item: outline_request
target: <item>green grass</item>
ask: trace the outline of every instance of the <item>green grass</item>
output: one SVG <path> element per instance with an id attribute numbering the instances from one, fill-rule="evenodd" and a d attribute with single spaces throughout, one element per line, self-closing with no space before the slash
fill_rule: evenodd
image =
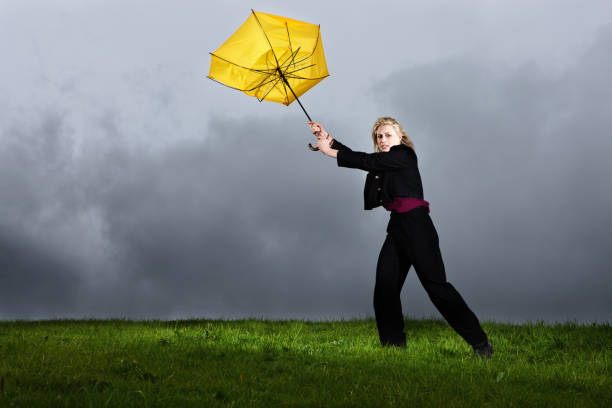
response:
<path id="1" fill-rule="evenodd" d="M 381 348 L 374 320 L 315 322 L 297 320 L 275 321 L 250 319 L 246 320 L 192 320 L 170 321 L 89 320 L 0 321 L 0 376 L 5 379 L 0 395 L 0 406 L 34 407 L 38 406 L 97 407 L 260 406 L 439 407 L 610 407 L 612 403 L 611 359 L 612 355 L 612 327 L 608 324 L 581 325 L 574 323 L 547 325 L 540 323 L 518 325 L 484 322 L 483 326 L 496 350 L 491 360 L 474 359 L 469 346 L 442 320 L 406 320 L 407 345 L 405 349 Z"/>

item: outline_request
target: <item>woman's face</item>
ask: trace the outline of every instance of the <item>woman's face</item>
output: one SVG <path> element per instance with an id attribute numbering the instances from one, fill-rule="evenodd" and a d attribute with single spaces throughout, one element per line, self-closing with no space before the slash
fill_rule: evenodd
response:
<path id="1" fill-rule="evenodd" d="M 375 133 L 378 147 L 380 151 L 384 152 L 388 152 L 392 146 L 399 145 L 401 142 L 401 136 L 397 134 L 393 126 L 391 125 L 382 125 L 377 129 Z"/>

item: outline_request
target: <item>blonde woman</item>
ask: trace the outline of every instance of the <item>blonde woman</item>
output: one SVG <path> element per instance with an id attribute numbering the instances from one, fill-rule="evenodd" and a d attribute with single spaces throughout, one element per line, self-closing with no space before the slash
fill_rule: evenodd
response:
<path id="1" fill-rule="evenodd" d="M 380 341 L 383 346 L 392 345 L 403 347 L 406 343 L 400 293 L 409 269 L 413 266 L 420 281 L 434 305 L 449 324 L 473 348 L 475 356 L 490 358 L 493 350 L 477 318 L 451 283 L 447 281 L 440 250 L 437 232 L 429 215 L 429 203 L 423 199 L 423 190 L 414 145 L 403 129 L 400 123 L 389 117 L 378 118 L 373 127 L 372 136 L 375 153 L 355 152 L 331 137 L 320 123 L 309 121 L 312 133 L 318 138 L 317 146 L 322 153 L 337 160 L 338 166 L 359 169 L 367 171 L 364 194 L 364 206 L 367 211 L 381 205 L 390 212 L 387 234 L 378 259 L 373 303 Z"/>

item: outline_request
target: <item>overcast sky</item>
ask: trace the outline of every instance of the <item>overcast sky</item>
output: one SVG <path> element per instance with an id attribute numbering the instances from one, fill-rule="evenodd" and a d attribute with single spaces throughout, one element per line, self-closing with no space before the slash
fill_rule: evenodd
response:
<path id="1" fill-rule="evenodd" d="M 262 102 L 207 79 L 211 53 L 255 10 L 320 24 L 330 76 L 300 98 L 313 118 L 323 123 L 334 137 L 355 150 L 371 152 L 370 127 L 379 116 L 393 116 L 401 122 L 415 144 L 425 193 L 438 234 L 447 276 L 481 321 L 611 321 L 612 312 L 612 130 L 612 3 L 608 1 L 311 1 L 307 2 L 267 1 L 0 1 L 0 319 L 78 317 L 177 318 L 263 318 L 344 319 L 373 316 L 372 298 L 377 260 L 389 215 L 384 209 L 363 210 L 364 171 L 337 167 L 335 160 L 305 148 L 313 139 L 299 106 Z M 440 317 L 411 269 L 402 292 L 403 312 L 410 317 Z"/>

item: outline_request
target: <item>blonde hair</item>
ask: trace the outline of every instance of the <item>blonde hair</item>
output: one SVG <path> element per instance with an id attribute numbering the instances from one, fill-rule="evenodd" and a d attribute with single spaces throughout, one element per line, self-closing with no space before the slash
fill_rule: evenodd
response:
<path id="1" fill-rule="evenodd" d="M 391 117 L 382 117 L 378 118 L 374 124 L 372 131 L 372 136 L 374 147 L 375 152 L 381 152 L 378 146 L 376 132 L 379 127 L 386 125 L 391 125 L 397 133 L 401 138 L 401 143 L 415 150 L 413 143 L 403 129 L 400 123 L 395 119 Z"/>

